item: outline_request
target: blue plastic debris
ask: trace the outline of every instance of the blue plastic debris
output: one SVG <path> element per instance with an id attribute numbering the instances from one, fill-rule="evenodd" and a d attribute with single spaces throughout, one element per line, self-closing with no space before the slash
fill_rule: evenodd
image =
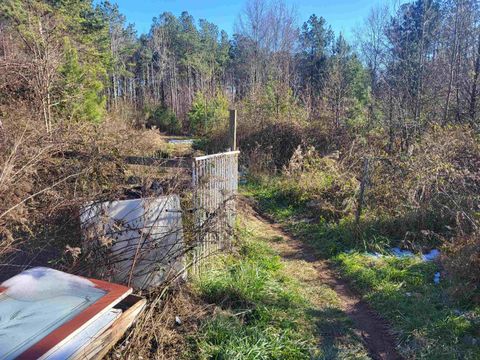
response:
<path id="1" fill-rule="evenodd" d="M 394 256 L 398 258 L 403 258 L 412 257 L 413 255 L 412 251 L 404 250 L 399 249 L 401 248 L 395 247 L 391 249 L 391 251 Z"/>
<path id="2" fill-rule="evenodd" d="M 437 249 L 432 249 L 429 253 L 425 254 L 422 254 L 422 260 L 427 261 L 432 261 L 439 257 L 440 255 L 440 251 Z"/>
<path id="3" fill-rule="evenodd" d="M 433 281 L 435 284 L 439 284 L 440 282 L 440 272 L 436 272 L 434 275 L 434 277 Z"/>
<path id="4" fill-rule="evenodd" d="M 401 259 L 410 258 L 415 256 L 419 256 L 422 261 L 432 261 L 436 259 L 440 256 L 440 250 L 436 249 L 433 249 L 429 252 L 425 254 L 415 254 L 411 251 L 407 250 L 403 250 L 398 247 L 392 247 L 387 253 L 388 254 L 383 254 L 378 252 L 372 252 L 364 253 L 368 256 L 375 259 L 379 259 L 389 255 Z M 345 252 L 347 253 L 352 253 L 355 251 L 351 249 Z"/>

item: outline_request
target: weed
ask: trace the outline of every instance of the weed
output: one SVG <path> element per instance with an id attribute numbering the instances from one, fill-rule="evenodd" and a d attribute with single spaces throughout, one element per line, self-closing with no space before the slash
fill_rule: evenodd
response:
<path id="1" fill-rule="evenodd" d="M 239 256 L 221 256 L 212 261 L 211 268 L 200 276 L 197 283 L 199 294 L 208 302 L 216 304 L 219 308 L 217 315 L 203 324 L 198 335 L 194 340 L 194 346 L 198 351 L 201 358 L 230 359 L 309 359 L 314 351 L 314 338 L 303 321 L 306 302 L 290 279 L 282 275 L 280 259 L 265 244 L 250 240 L 242 243 L 239 249 Z M 242 239 L 249 238 L 253 235 L 243 230 Z"/>
<path id="2" fill-rule="evenodd" d="M 267 226 L 257 220 L 246 221 L 242 216 L 245 225 L 239 231 L 240 242 L 237 255 L 223 255 L 215 259 L 210 268 L 196 282 L 198 292 L 202 298 L 217 305 L 214 317 L 203 322 L 197 335 L 192 338 L 192 348 L 189 357 L 206 359 L 368 359 L 367 353 L 361 341 L 353 331 L 351 321 L 342 309 L 337 294 L 327 286 L 313 282 L 317 275 L 314 265 L 298 260 L 283 261 L 278 255 L 278 248 L 284 246 L 284 238 Z"/>
<path id="3" fill-rule="evenodd" d="M 304 220 L 312 216 L 311 211 L 302 202 L 294 201 L 290 202 L 288 196 L 270 180 L 270 183 L 252 182 L 245 188 L 244 193 L 256 199 L 261 210 L 280 222 L 294 235 L 314 248 L 319 256 L 333 261 L 340 271 L 381 316 L 389 321 L 397 334 L 402 354 L 407 358 L 434 359 L 476 359 L 480 357 L 480 349 L 477 345 L 480 341 L 480 309 L 471 304 L 459 303 L 448 296 L 452 284 L 445 277 L 439 264 L 432 262 L 422 262 L 420 257 L 398 259 L 392 256 L 377 258 L 367 255 L 365 251 L 383 251 L 390 246 L 399 244 L 402 240 L 393 238 L 382 232 L 384 221 L 367 223 L 361 228 L 360 234 L 355 232 L 352 219 L 348 216 L 336 221 L 329 221 L 321 217 L 312 222 Z M 435 272 L 442 272 L 441 282 L 437 286 L 433 281 Z M 330 315 L 323 323 L 328 327 L 328 321 L 333 321 Z"/>
<path id="4" fill-rule="evenodd" d="M 477 315 L 469 317 L 464 315 L 470 313 L 465 309 L 459 310 L 445 294 L 449 284 L 443 279 L 439 285 L 435 285 L 433 281 L 435 272 L 439 270 L 438 265 L 432 262 L 422 262 L 418 257 L 399 259 L 392 257 L 384 257 L 376 259 L 364 254 L 354 252 L 339 255 L 335 259 L 342 273 L 349 279 L 353 285 L 378 312 L 392 323 L 398 335 L 402 351 L 407 358 L 415 357 L 429 359 L 452 359 L 456 358 L 473 359 L 480 357 L 480 350 L 476 344 L 480 319 L 477 308 Z"/>

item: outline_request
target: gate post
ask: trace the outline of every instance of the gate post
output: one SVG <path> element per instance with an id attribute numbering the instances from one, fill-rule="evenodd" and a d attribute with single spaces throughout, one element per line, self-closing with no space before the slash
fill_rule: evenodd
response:
<path id="1" fill-rule="evenodd" d="M 229 141 L 230 151 L 236 151 L 236 140 L 237 120 L 237 111 L 234 109 L 230 109 L 232 110 L 229 110 L 230 117 L 229 128 Z"/>

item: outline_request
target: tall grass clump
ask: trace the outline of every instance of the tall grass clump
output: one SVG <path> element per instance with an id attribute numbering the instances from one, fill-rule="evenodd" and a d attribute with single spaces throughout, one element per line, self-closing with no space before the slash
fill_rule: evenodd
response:
<path id="1" fill-rule="evenodd" d="M 262 243 L 247 242 L 240 244 L 238 255 L 215 258 L 210 268 L 204 272 L 197 282 L 198 290 L 204 300 L 218 305 L 214 317 L 204 322 L 193 342 L 193 351 L 198 352 L 200 358 L 233 359 L 310 359 L 314 349 L 314 339 L 310 330 L 304 322 L 306 302 L 300 294 L 294 283 L 282 274 L 280 260 Z"/>

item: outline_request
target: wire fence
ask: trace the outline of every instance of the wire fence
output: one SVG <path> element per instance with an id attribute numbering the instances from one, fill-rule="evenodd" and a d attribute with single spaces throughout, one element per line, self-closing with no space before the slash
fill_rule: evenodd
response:
<path id="1" fill-rule="evenodd" d="M 206 258 L 230 247 L 235 223 L 236 213 L 235 199 L 238 188 L 238 150 L 194 158 L 192 165 L 192 187 L 185 191 L 193 193 L 191 204 L 185 196 L 185 203 L 181 204 L 179 188 L 171 194 L 126 200 L 100 202 L 87 204 L 80 213 L 80 221 L 82 225 L 83 243 L 82 253 L 90 264 L 96 264 L 92 275 L 138 288 L 145 289 L 163 284 L 186 274 L 186 269 L 191 268 L 194 275 L 199 273 Z M 188 212 L 185 208 L 194 208 Z"/>
<path id="2" fill-rule="evenodd" d="M 193 160 L 192 173 L 194 217 L 195 227 L 203 230 L 196 234 L 197 239 L 195 248 L 193 252 L 193 272 L 197 273 L 201 270 L 202 260 L 215 253 L 230 247 L 235 222 L 236 212 L 235 198 L 238 188 L 238 162 L 239 150 L 198 157 Z"/>

